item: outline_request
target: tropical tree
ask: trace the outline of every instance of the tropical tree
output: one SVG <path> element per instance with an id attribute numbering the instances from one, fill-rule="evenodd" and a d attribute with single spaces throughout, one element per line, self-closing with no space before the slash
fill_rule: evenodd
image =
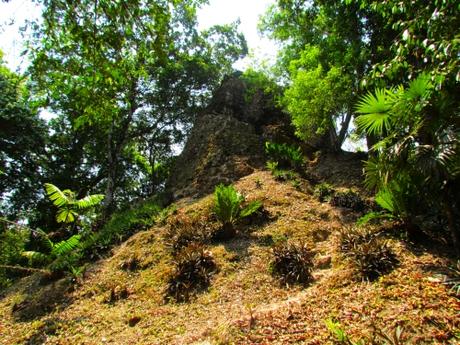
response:
<path id="1" fill-rule="evenodd" d="M 68 130 L 75 153 L 73 170 L 66 175 L 86 175 L 87 181 L 73 190 L 84 191 L 105 189 L 104 208 L 105 217 L 120 202 L 139 197 L 141 186 L 147 183 L 156 183 L 155 169 L 145 169 L 138 158 L 142 155 L 151 167 L 169 160 L 173 153 L 173 147 L 184 140 L 197 109 L 203 105 L 222 76 L 230 70 L 232 62 L 245 53 L 246 49 L 244 38 L 236 32 L 236 25 L 215 27 L 201 34 L 196 31 L 196 9 L 203 1 L 184 0 L 178 1 L 162 1 L 154 0 L 123 2 L 85 0 L 77 3 L 59 0 L 43 2 L 43 25 L 35 24 L 33 39 L 28 43 L 32 64 L 29 70 L 32 87 L 39 102 L 58 116 L 57 122 Z"/>
<path id="2" fill-rule="evenodd" d="M 291 0 L 280 0 L 269 9 L 262 21 L 261 28 L 272 37 L 281 42 L 283 46 L 277 67 L 282 81 L 287 82 L 287 88 L 284 96 L 283 103 L 291 115 L 299 137 L 320 149 L 338 151 L 348 134 L 350 121 L 356 115 L 353 105 L 362 93 L 360 82 L 375 62 L 381 61 L 387 56 L 389 47 L 394 36 L 394 31 L 383 24 L 385 18 L 366 7 L 353 2 L 317 0 L 313 1 Z"/>
<path id="3" fill-rule="evenodd" d="M 460 234 L 458 224 L 458 207 L 460 179 L 460 132 L 458 128 L 459 109 L 449 107 L 449 102 L 441 96 L 443 92 L 435 90 L 435 85 L 428 74 L 422 74 L 405 88 L 401 86 L 388 89 L 379 89 L 362 98 L 357 107 L 357 112 L 361 114 L 356 120 L 359 129 L 382 139 L 371 148 L 376 153 L 365 165 L 367 187 L 379 189 L 379 195 L 389 211 L 403 217 L 408 222 L 413 221 L 415 216 L 422 214 L 429 209 L 431 213 L 444 214 L 447 218 L 447 223 L 455 247 L 460 250 Z"/>
<path id="4" fill-rule="evenodd" d="M 27 213 L 31 211 L 41 197 L 37 188 L 42 182 L 43 175 L 46 168 L 47 154 L 45 148 L 48 138 L 46 122 L 39 118 L 38 112 L 28 103 L 28 93 L 25 87 L 24 78 L 8 70 L 3 64 L 1 50 L 0 52 L 0 175 L 0 214 L 14 218 L 18 217 L 20 213 Z"/>

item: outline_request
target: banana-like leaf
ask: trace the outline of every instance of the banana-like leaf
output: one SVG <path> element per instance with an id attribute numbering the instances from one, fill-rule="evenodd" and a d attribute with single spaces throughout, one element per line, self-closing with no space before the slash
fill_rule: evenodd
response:
<path id="1" fill-rule="evenodd" d="M 59 223 L 71 223 L 75 221 L 75 219 L 78 215 L 78 213 L 77 212 L 73 210 L 68 208 L 66 208 L 58 210 L 56 217 L 56 221 Z"/>
<path id="2" fill-rule="evenodd" d="M 46 192 L 48 196 L 55 206 L 60 207 L 62 207 L 70 204 L 71 202 L 66 194 L 62 191 L 56 186 L 50 183 L 45 183 L 45 186 Z M 68 191 L 67 189 L 66 192 Z"/>
<path id="3" fill-rule="evenodd" d="M 74 203 L 77 208 L 82 210 L 85 209 L 98 205 L 104 198 L 104 194 L 93 194 L 95 195 L 90 195 L 78 200 Z"/>
<path id="4" fill-rule="evenodd" d="M 51 255 L 56 257 L 63 256 L 69 254 L 69 253 L 80 245 L 81 236 L 79 235 L 73 235 L 73 236 L 66 240 L 60 242 L 56 244 L 55 243 L 51 252 Z"/>

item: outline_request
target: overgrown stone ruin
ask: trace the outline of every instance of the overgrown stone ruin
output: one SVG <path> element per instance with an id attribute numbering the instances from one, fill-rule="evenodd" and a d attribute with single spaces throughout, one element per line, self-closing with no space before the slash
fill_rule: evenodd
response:
<path id="1" fill-rule="evenodd" d="M 252 173 L 255 169 L 262 168 L 265 164 L 264 142 L 268 140 L 282 142 L 290 142 L 295 141 L 294 133 L 287 115 L 274 105 L 273 97 L 265 94 L 262 90 L 250 88 L 245 81 L 238 77 L 234 76 L 225 79 L 215 93 L 208 107 L 196 118 L 188 140 L 171 173 L 171 177 L 168 183 L 168 188 L 174 200 L 185 197 L 197 197 L 212 192 L 215 186 L 220 183 L 228 184 L 242 177 Z"/>

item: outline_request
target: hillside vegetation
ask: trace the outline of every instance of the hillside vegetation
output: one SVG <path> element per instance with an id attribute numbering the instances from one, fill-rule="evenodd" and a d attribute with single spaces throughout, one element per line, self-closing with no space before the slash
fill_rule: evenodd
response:
<path id="1" fill-rule="evenodd" d="M 392 344 L 452 344 L 459 340 L 459 298 L 442 279 L 453 276 L 452 261 L 438 253 L 438 245 L 414 244 L 393 231 L 394 223 L 372 228 L 382 238 L 396 258 L 394 267 L 371 281 L 364 276 L 353 259 L 341 250 L 341 231 L 351 228 L 360 213 L 348 208 L 330 206 L 329 202 L 320 202 L 312 185 L 302 179 L 302 187 L 296 188 L 290 183 L 277 181 L 268 171 L 258 171 L 238 181 L 234 186 L 249 200 L 261 200 L 264 210 L 236 224 L 237 236 L 225 241 L 206 240 L 206 236 L 192 241 L 202 242 L 217 266 L 207 286 L 192 292 L 186 301 L 177 302 L 167 294 L 168 283 L 175 269 L 174 237 L 170 231 L 214 231 L 219 225 L 213 214 L 213 194 L 197 200 L 180 200 L 174 213 L 148 230 L 139 232 L 117 247 L 108 256 L 89 265 L 86 272 L 74 285 L 66 278 L 48 283 L 38 274 L 25 278 L 4 293 L 0 303 L 0 312 L 3 316 L 0 331 L 2 344 L 102 344 L 106 343 L 121 344 L 284 344 L 288 343 L 325 344 L 338 341 L 331 330 L 338 328 L 344 331 L 349 339 L 341 342 L 361 341 L 365 343 Z M 311 255 L 311 280 L 303 284 L 289 284 L 272 273 L 273 248 L 285 241 L 304 244 Z M 400 337 L 391 342 L 383 337 L 393 338 L 396 330 L 402 330 Z"/>
<path id="2" fill-rule="evenodd" d="M 197 13 L 207 0 L 33 0 L 42 16 L 27 24 L 23 72 L 9 70 L 0 51 L 0 344 L 344 344 L 349 345 L 460 344 L 460 3 L 454 0 L 274 0 L 259 21 L 259 30 L 279 44 L 278 56 L 272 66 L 256 61 L 242 72 L 232 67 L 249 52 L 238 21 L 200 30 Z"/>

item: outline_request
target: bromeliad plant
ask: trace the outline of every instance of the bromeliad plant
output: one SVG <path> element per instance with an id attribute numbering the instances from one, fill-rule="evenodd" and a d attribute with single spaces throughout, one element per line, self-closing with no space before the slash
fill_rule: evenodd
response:
<path id="1" fill-rule="evenodd" d="M 274 245 L 272 249 L 273 253 L 273 259 L 270 265 L 270 268 L 273 274 L 277 275 L 283 284 L 305 284 L 312 281 L 312 276 L 311 274 L 313 266 L 312 258 L 313 254 L 308 248 L 306 244 L 301 243 L 297 244 L 286 242 L 279 242 Z"/>
<path id="2" fill-rule="evenodd" d="M 241 206 L 245 200 L 244 196 L 239 193 L 232 185 L 227 186 L 220 184 L 215 188 L 214 197 L 215 195 L 214 212 L 218 219 L 222 224 L 221 230 L 217 233 L 217 237 L 221 239 L 229 239 L 236 236 L 236 230 L 234 226 L 236 221 L 242 218 L 250 216 L 261 208 L 262 204 L 259 200 L 250 202 L 246 207 Z"/>

